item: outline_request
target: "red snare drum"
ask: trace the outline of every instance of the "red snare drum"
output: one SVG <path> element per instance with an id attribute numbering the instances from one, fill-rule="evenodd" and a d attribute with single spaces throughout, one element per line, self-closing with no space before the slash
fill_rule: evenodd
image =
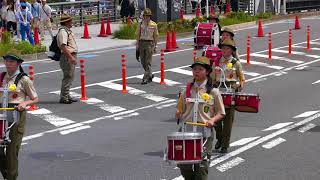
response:
<path id="1" fill-rule="evenodd" d="M 259 95 L 255 94 L 237 93 L 235 95 L 235 109 L 240 112 L 243 112 L 256 113 L 259 111 L 260 101 Z"/>
<path id="2" fill-rule="evenodd" d="M 211 65 L 219 66 L 219 60 L 220 60 L 222 56 L 222 52 L 221 49 L 220 49 L 217 47 L 212 46 L 208 46 L 204 51 L 204 56 L 205 56 L 210 59 Z"/>
<path id="3" fill-rule="evenodd" d="M 4 120 L 0 120 L 0 145 L 2 143 L 4 139 L 6 126 L 6 122 Z"/>
<path id="4" fill-rule="evenodd" d="M 169 161 L 173 161 L 178 164 L 191 164 L 200 163 L 202 160 L 202 154 L 203 150 L 202 148 L 203 142 L 203 138 L 202 133 L 194 132 L 174 132 L 167 136 L 168 144 L 167 148 L 168 155 L 167 153 L 167 158 Z"/>
<path id="5" fill-rule="evenodd" d="M 234 93 L 225 92 L 221 92 L 221 94 L 224 104 L 225 108 L 230 108 L 232 106 L 233 94 Z"/>
<path id="6" fill-rule="evenodd" d="M 217 24 L 207 23 L 199 23 L 195 29 L 194 32 L 194 41 L 195 47 L 201 47 L 205 45 L 210 45 L 217 46 L 219 42 L 220 34 L 219 29 Z"/>

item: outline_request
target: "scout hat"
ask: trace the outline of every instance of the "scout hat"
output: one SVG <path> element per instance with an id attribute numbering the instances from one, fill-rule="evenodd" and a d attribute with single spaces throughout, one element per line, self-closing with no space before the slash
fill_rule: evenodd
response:
<path id="1" fill-rule="evenodd" d="M 18 62 L 21 62 L 21 64 L 24 60 L 23 59 L 19 57 L 18 53 L 10 52 L 8 53 L 4 56 L 3 57 L 4 60 L 14 60 Z"/>
<path id="2" fill-rule="evenodd" d="M 217 46 L 221 49 L 222 49 L 223 46 L 227 46 L 232 48 L 234 52 L 235 50 L 236 52 L 237 47 L 236 49 L 235 42 L 234 41 L 230 39 L 227 39 L 225 40 Z"/>
<path id="3" fill-rule="evenodd" d="M 221 34 L 225 32 L 229 33 L 233 38 L 234 36 L 234 31 L 230 28 L 226 27 L 222 29 L 224 30 L 221 31 Z"/>
<path id="4" fill-rule="evenodd" d="M 197 65 L 200 65 L 206 68 L 206 69 L 211 71 L 212 69 L 211 65 L 210 64 L 210 59 L 206 57 L 202 56 L 203 57 L 198 57 L 194 63 L 190 66 L 192 68 Z"/>
<path id="5" fill-rule="evenodd" d="M 71 21 L 72 19 L 72 17 L 68 14 L 63 14 L 60 19 L 60 23 L 65 22 Z"/>
<path id="6" fill-rule="evenodd" d="M 152 12 L 149 8 L 145 8 L 143 14 L 145 16 L 152 16 Z"/>
<path id="7" fill-rule="evenodd" d="M 214 19 L 218 22 L 219 21 L 219 17 L 216 15 L 212 15 L 212 14 L 208 16 L 207 19 L 208 20 L 214 20 Z"/>

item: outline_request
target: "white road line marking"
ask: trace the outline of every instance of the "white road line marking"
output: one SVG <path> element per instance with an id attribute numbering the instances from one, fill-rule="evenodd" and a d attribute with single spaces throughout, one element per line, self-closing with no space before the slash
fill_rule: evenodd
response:
<path id="1" fill-rule="evenodd" d="M 168 100 L 168 98 L 155 95 L 151 94 L 148 94 L 144 91 L 140 90 L 127 86 L 128 93 L 134 95 L 135 95 L 143 97 L 152 101 L 158 102 L 166 100 Z M 109 82 L 107 83 L 98 83 L 97 85 L 111 89 L 119 91 L 123 90 L 122 89 L 122 85 L 114 83 Z"/>
<path id="2" fill-rule="evenodd" d="M 237 157 L 233 159 L 228 162 L 225 163 L 217 167 L 216 169 L 220 171 L 220 172 L 224 172 L 244 162 L 245 160 L 239 157 Z"/>
<path id="3" fill-rule="evenodd" d="M 185 75 L 192 76 L 193 75 L 192 71 L 179 68 L 173 68 L 175 69 L 171 69 L 168 71 L 173 72 Z"/>
<path id="4" fill-rule="evenodd" d="M 140 114 L 137 112 L 136 112 L 122 116 L 116 117 L 114 117 L 114 120 L 118 121 L 116 120 L 123 120 L 121 119 L 132 117 L 137 116 Z"/>
<path id="5" fill-rule="evenodd" d="M 171 86 L 179 85 L 182 83 L 174 81 L 173 80 L 165 79 L 164 80 L 166 84 L 166 85 Z M 152 81 L 158 83 L 162 82 L 161 81 L 161 78 L 155 77 L 154 77 Z M 137 75 L 137 78 L 142 79 L 143 77 L 143 75 L 139 75 L 138 77 Z"/>
<path id="6" fill-rule="evenodd" d="M 264 81 L 268 79 L 266 78 L 263 78 L 253 81 L 254 83 Z"/>
<path id="7" fill-rule="evenodd" d="M 22 141 L 25 141 L 37 138 L 41 137 L 45 134 L 43 133 L 38 133 L 36 134 L 23 137 Z"/>
<path id="8" fill-rule="evenodd" d="M 319 112 L 320 112 L 320 111 L 309 111 L 305 112 L 296 116 L 292 117 L 295 118 L 305 118 L 313 115 Z"/>
<path id="9" fill-rule="evenodd" d="M 271 139 L 289 131 L 295 128 L 310 122 L 320 117 L 320 113 L 319 113 L 312 116 L 294 124 L 286 127 L 268 135 L 248 144 L 233 151 L 219 158 L 215 159 L 210 163 L 210 167 L 212 167 L 222 162 L 238 155 L 241 153 L 246 151 L 254 147 Z"/>
<path id="10" fill-rule="evenodd" d="M 316 84 L 320 83 L 320 80 L 318 80 L 314 82 L 311 84 Z"/>
<path id="11" fill-rule="evenodd" d="M 266 67 L 273 69 L 280 70 L 284 68 L 285 67 L 279 66 L 269 65 L 269 64 L 261 62 L 255 61 L 250 61 L 250 64 L 253 65 L 261 66 Z M 240 62 L 243 63 L 247 63 L 247 60 L 241 59 L 240 58 Z"/>
<path id="12" fill-rule="evenodd" d="M 294 46 L 292 47 L 297 48 L 306 49 L 306 47 L 300 46 Z M 320 49 L 320 48 L 311 48 L 311 50 L 319 51 Z"/>
<path id="13" fill-rule="evenodd" d="M 261 146 L 266 149 L 270 149 L 286 141 L 286 140 L 280 137 L 278 138 L 266 143 L 267 144 L 265 144 Z"/>
<path id="14" fill-rule="evenodd" d="M 261 74 L 254 72 L 243 71 L 244 74 L 250 76 L 256 77 L 261 75 Z"/>
<path id="15" fill-rule="evenodd" d="M 59 72 L 63 70 L 59 69 L 58 69 L 56 70 L 49 71 L 37 73 L 33 74 L 36 75 L 49 74 L 55 72 Z M 78 69 L 81 67 L 76 67 L 74 68 Z"/>
<path id="16" fill-rule="evenodd" d="M 296 51 L 292 51 L 292 54 L 297 55 L 305 56 L 318 59 L 319 57 L 320 59 L 320 56 L 316 55 L 313 55 L 307 54 L 303 52 Z M 271 51 L 275 52 L 284 53 L 288 53 L 288 51 L 278 49 L 274 49 Z"/>
<path id="17" fill-rule="evenodd" d="M 261 137 L 259 136 L 255 137 L 243 138 L 237 141 L 231 143 L 230 146 L 231 147 L 237 146 L 241 146 L 253 141 Z"/>
<path id="18" fill-rule="evenodd" d="M 293 123 L 294 122 L 287 122 L 285 123 L 279 123 L 272 126 L 266 129 L 265 129 L 261 131 L 266 131 L 277 130 L 289 125 Z"/>
<path id="19" fill-rule="evenodd" d="M 28 113 L 38 117 L 44 120 L 57 127 L 59 127 L 74 123 L 76 123 L 75 122 L 69 119 L 57 116 L 58 115 L 55 115 L 50 111 L 46 109 L 42 108 L 34 111 L 28 111 Z"/>
<path id="20" fill-rule="evenodd" d="M 311 41 L 310 44 L 320 45 L 320 42 L 315 42 Z"/>
<path id="21" fill-rule="evenodd" d="M 174 106 L 178 103 L 168 103 L 170 104 L 166 104 L 161 106 L 156 107 L 157 109 L 161 109 L 166 108 L 172 106 Z"/>
<path id="22" fill-rule="evenodd" d="M 177 177 L 171 180 L 186 180 L 182 177 L 184 176 L 180 176 L 178 177 Z"/>
<path id="23" fill-rule="evenodd" d="M 302 70 L 310 66 L 301 66 L 303 67 L 294 68 L 297 70 Z"/>
<path id="24" fill-rule="evenodd" d="M 127 110 L 126 109 L 122 107 L 118 106 L 114 106 L 109 104 L 100 104 L 96 106 L 100 107 L 99 108 L 105 111 L 112 113 L 117 113 L 123 111 Z"/>
<path id="25" fill-rule="evenodd" d="M 278 56 L 274 56 L 273 54 L 272 59 L 273 60 L 280 60 L 292 63 L 299 64 L 300 64 L 304 62 L 299 60 L 294 60 L 287 58 Z M 268 58 L 270 56 L 263 54 L 252 53 L 251 56 L 264 58 Z"/>
<path id="26" fill-rule="evenodd" d="M 21 143 L 21 146 L 27 145 L 29 143 Z"/>
<path id="27" fill-rule="evenodd" d="M 316 127 L 316 125 L 311 123 L 308 124 L 304 126 L 299 129 L 298 128 L 298 132 L 303 133 L 315 127 Z"/>
<path id="28" fill-rule="evenodd" d="M 87 125 L 83 126 L 81 126 L 71 129 L 63 131 L 60 132 L 61 135 L 65 135 L 75 132 L 85 129 L 91 128 L 91 126 Z"/>

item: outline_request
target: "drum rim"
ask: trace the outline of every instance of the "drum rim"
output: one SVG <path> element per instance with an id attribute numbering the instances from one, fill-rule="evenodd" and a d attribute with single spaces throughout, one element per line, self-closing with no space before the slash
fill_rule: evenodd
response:
<path id="1" fill-rule="evenodd" d="M 177 164 L 193 164 L 200 163 L 204 160 L 200 159 L 202 160 L 188 160 L 182 161 L 184 160 L 177 160 L 179 161 L 175 160 L 167 160 L 167 161 L 176 163 Z"/>
<path id="2" fill-rule="evenodd" d="M 203 138 L 203 134 L 200 132 L 172 132 L 174 133 L 170 133 L 167 137 L 168 140 L 188 140 L 201 139 Z"/>

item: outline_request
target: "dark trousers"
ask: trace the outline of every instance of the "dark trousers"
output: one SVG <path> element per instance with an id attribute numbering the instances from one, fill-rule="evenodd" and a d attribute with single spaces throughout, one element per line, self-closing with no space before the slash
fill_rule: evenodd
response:
<path id="1" fill-rule="evenodd" d="M 216 136 L 219 142 L 220 141 L 221 143 L 221 147 L 224 148 L 228 148 L 230 143 L 231 133 L 233 125 L 235 111 L 234 107 L 230 108 L 227 108 L 225 109 L 226 113 L 226 115 L 222 120 L 218 122 L 215 128 L 216 132 Z"/>

